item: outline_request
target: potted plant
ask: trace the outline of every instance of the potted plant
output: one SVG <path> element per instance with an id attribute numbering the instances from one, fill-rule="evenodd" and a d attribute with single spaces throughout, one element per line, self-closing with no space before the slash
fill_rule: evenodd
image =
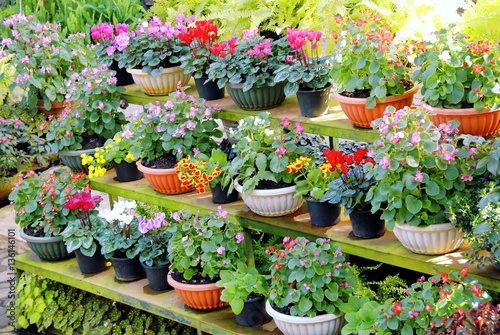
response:
<path id="1" fill-rule="evenodd" d="M 104 221 L 104 225 L 97 239 L 101 247 L 101 252 L 106 258 L 111 260 L 115 273 L 115 278 L 120 281 L 128 282 L 137 280 L 143 278 L 143 271 L 137 255 L 138 241 L 141 237 L 141 233 L 138 228 L 138 221 L 135 215 L 136 201 L 131 201 L 120 200 L 114 204 L 112 209 L 107 208 L 99 210 L 99 215 Z"/>
<path id="2" fill-rule="evenodd" d="M 103 223 L 96 208 L 103 199 L 99 196 L 91 196 L 90 192 L 81 191 L 67 197 L 67 201 L 62 207 L 71 210 L 77 217 L 74 221 L 69 221 L 66 227 L 61 233 L 64 242 L 68 253 L 75 252 L 80 271 L 84 274 L 88 274 L 103 271 L 106 267 L 106 260 L 102 254 L 100 245 L 97 241 L 100 231 L 103 227 Z"/>
<path id="3" fill-rule="evenodd" d="M 410 72 L 411 68 L 408 62 L 408 49 L 403 44 L 397 45 L 390 27 L 382 18 L 380 14 L 367 10 L 361 10 L 352 17 L 348 15 L 344 17 L 339 15 L 335 18 L 336 28 L 333 33 L 336 44 L 331 59 L 331 77 L 337 85 L 337 92 L 333 97 L 338 100 L 344 112 L 354 125 L 365 128 L 371 128 L 371 121 L 381 117 L 387 105 L 391 105 L 399 109 L 412 104 L 413 96 L 419 88 L 411 82 Z"/>
<path id="4" fill-rule="evenodd" d="M 223 98 L 225 91 L 224 87 L 219 88 L 216 82 L 208 79 L 207 71 L 211 62 L 215 61 L 215 56 L 211 51 L 218 37 L 218 27 L 213 20 L 197 20 L 188 26 L 187 31 L 179 33 L 178 38 L 190 48 L 190 52 L 185 54 L 180 57 L 181 65 L 185 73 L 193 76 L 199 96 L 207 100 L 214 100 Z"/>
<path id="5" fill-rule="evenodd" d="M 343 316 L 339 308 L 342 304 L 347 302 L 356 287 L 356 278 L 339 247 L 333 246 L 328 239 L 319 238 L 314 242 L 302 237 L 295 238 L 285 237 L 281 248 L 269 247 L 268 252 L 272 261 L 270 291 L 266 305 L 266 310 L 273 318 L 277 326 L 283 333 L 298 334 L 296 327 L 302 327 L 300 333 L 319 334 L 338 334 L 343 324 Z"/>
<path id="6" fill-rule="evenodd" d="M 69 222 L 77 219 L 76 215 L 63 206 L 67 201 L 67 197 L 83 190 L 91 190 L 90 184 L 83 173 L 74 173 L 63 168 L 39 174 L 31 170 L 18 175 L 17 180 L 8 200 L 14 203 L 15 222 L 21 226 L 20 236 L 27 241 L 31 249 L 43 260 L 58 260 L 67 258 L 71 256 L 67 251 L 60 234 Z"/>
<path id="7" fill-rule="evenodd" d="M 285 98 L 283 89 L 284 82 L 278 83 L 274 80 L 275 72 L 284 61 L 289 48 L 284 39 L 272 40 L 259 35 L 257 28 L 243 31 L 243 38 L 238 42 L 237 36 L 225 42 L 215 43 L 210 50 L 216 57 L 207 70 L 208 79 L 217 81 L 219 88 L 226 87 L 231 98 L 240 108 L 248 110 L 262 110 L 272 108 L 281 104 Z"/>
<path id="8" fill-rule="evenodd" d="M 130 124 L 126 124 L 121 132 L 117 133 L 112 139 L 107 139 L 101 148 L 96 148 L 94 154 L 81 154 L 82 165 L 87 166 L 88 172 L 88 177 L 91 179 L 95 177 L 103 176 L 110 166 L 113 165 L 116 173 L 116 179 L 121 182 L 127 182 L 140 179 L 144 176 L 137 168 L 137 158 L 130 151 L 134 143 L 137 139 L 134 134 L 130 131 Z"/>
<path id="9" fill-rule="evenodd" d="M 167 281 L 167 277 L 169 270 L 169 266 L 167 246 L 171 234 L 168 230 L 169 226 L 169 222 L 164 211 L 161 211 L 159 208 L 154 210 L 148 210 L 142 215 L 138 215 L 138 229 L 143 236 L 138 240 L 138 246 L 135 252 L 139 254 L 139 259 L 143 267 L 151 289 L 160 291 L 172 288 Z"/>
<path id="10" fill-rule="evenodd" d="M 118 23 L 116 24 L 100 22 L 98 25 L 90 28 L 90 34 L 92 41 L 96 44 L 93 53 L 97 56 L 99 63 L 108 65 L 110 69 L 116 72 L 117 86 L 123 86 L 135 83 L 134 82 L 132 75 L 123 68 L 119 68 L 117 60 L 114 59 L 114 54 L 116 50 L 116 46 L 111 44 L 111 41 L 117 36 L 123 33 L 128 33 L 130 25 L 126 23 Z"/>
<path id="11" fill-rule="evenodd" d="M 185 74 L 180 66 L 180 56 L 189 53 L 189 49 L 178 37 L 179 33 L 186 30 L 191 20 L 181 14 L 177 18 L 177 24 L 162 21 L 156 16 L 138 26 L 134 31 L 122 32 L 111 40 L 111 45 L 108 49 L 108 55 L 118 62 L 118 68 L 125 68 L 131 73 L 135 83 L 140 87 L 143 92 L 149 95 L 165 95 L 175 91 L 179 81 L 186 86 L 191 76 Z"/>
<path id="12" fill-rule="evenodd" d="M 116 86 L 116 78 L 108 70 L 106 65 L 101 66 L 85 68 L 80 73 L 73 73 L 71 79 L 66 81 L 70 91 L 66 94 L 67 107 L 58 118 L 54 118 L 50 121 L 46 138 L 50 147 L 50 151 L 58 154 L 62 162 L 76 172 L 84 172 L 88 173 L 88 169 L 82 165 L 81 155 L 94 153 L 96 147 L 102 146 L 106 139 L 111 138 L 120 130 L 125 123 L 125 115 L 119 108 L 125 108 L 128 104 L 120 97 L 124 89 Z"/>
<path id="13" fill-rule="evenodd" d="M 14 81 L 16 85 L 24 88 L 27 92 L 25 98 L 31 107 L 37 107 L 47 114 L 59 114 L 65 106 L 65 96 L 69 91 L 66 81 L 70 79 L 70 75 L 74 72 L 82 70 L 89 62 L 89 55 L 84 40 L 84 34 L 77 34 L 66 37 L 59 24 L 41 23 L 34 19 L 32 15 L 27 16 L 20 14 L 15 14 L 4 20 L 4 26 L 9 30 L 9 37 L 4 39 L 3 43 L 8 53 L 14 55 L 10 62 L 16 66 L 17 76 Z M 52 108 L 56 109 L 51 112 Z"/>
<path id="14" fill-rule="evenodd" d="M 268 216 L 283 216 L 294 212 L 302 205 L 302 196 L 294 197 L 296 187 L 293 183 L 293 175 L 286 172 L 288 164 L 304 153 L 307 147 L 299 145 L 299 139 L 303 132 L 303 125 L 297 121 L 293 128 L 288 118 L 283 118 L 280 123 L 272 127 L 269 118 L 270 112 L 262 112 L 258 115 L 246 117 L 238 122 L 238 127 L 230 133 L 230 137 L 236 141 L 233 148 L 236 154 L 228 171 L 228 176 L 235 178 L 234 187 L 241 195 L 243 200 L 249 207 L 251 211 L 259 215 Z"/>
<path id="15" fill-rule="evenodd" d="M 368 173 L 375 166 L 375 162 L 369 152 L 367 146 L 357 146 L 350 153 L 346 148 L 342 148 L 345 152 L 334 150 L 329 150 L 325 154 L 331 166 L 335 166 L 337 173 L 336 177 L 328 183 L 328 189 L 320 200 L 343 207 L 344 209 L 344 215 L 349 215 L 353 230 L 353 234 L 357 237 L 364 238 L 375 238 L 383 235 L 385 231 L 385 222 L 380 218 L 381 214 L 379 210 L 375 213 L 371 213 L 371 203 L 366 200 L 367 193 L 375 182 L 374 177 Z"/>
<path id="16" fill-rule="evenodd" d="M 236 270 L 222 270 L 220 273 L 220 279 L 216 284 L 217 287 L 223 287 L 221 296 L 221 300 L 229 303 L 234 314 L 236 323 L 242 326 L 255 326 L 270 321 L 270 317 L 265 310 L 265 297 L 268 293 L 270 276 L 260 274 L 256 268 L 240 263 Z"/>
<path id="17" fill-rule="evenodd" d="M 228 219 L 228 213 L 219 206 L 216 212 L 210 212 L 206 214 L 193 214 L 188 210 L 170 213 L 171 223 L 169 230 L 172 234 L 168 244 L 168 249 L 171 272 L 168 277 L 169 284 L 174 287 L 177 293 L 188 306 L 195 309 L 207 310 L 219 308 L 228 304 L 220 300 L 220 293 L 222 289 L 215 286 L 215 282 L 219 281 L 220 271 L 225 269 L 230 270 L 236 269 L 239 263 L 245 263 L 246 259 L 245 253 L 243 228 L 236 223 Z M 204 297 L 199 301 L 196 295 L 201 293 Z"/>
<path id="18" fill-rule="evenodd" d="M 487 40 L 471 40 L 466 34 L 458 32 L 455 27 L 451 26 L 435 32 L 428 41 L 417 41 L 415 63 L 417 67 L 413 75 L 413 79 L 421 84 L 422 100 L 432 107 L 431 120 L 436 124 L 447 122 L 452 119 L 460 121 L 460 133 L 489 137 L 497 133 L 500 128 L 500 83 L 498 79 L 500 75 L 500 64 L 497 60 L 500 56 L 500 48 L 497 43 L 493 43 Z"/>
<path id="19" fill-rule="evenodd" d="M 186 156 L 194 157 L 198 153 L 207 153 L 218 146 L 215 139 L 222 137 L 222 133 L 218 128 L 217 122 L 219 109 L 215 106 L 209 105 L 204 99 L 196 98 L 178 89 L 173 98 L 165 103 L 156 102 L 145 105 L 145 110 L 133 116 L 129 130 L 134 134 L 137 139 L 130 150 L 131 154 L 142 159 L 138 164 L 139 169 L 156 191 L 168 194 L 177 194 L 192 190 L 182 186 L 174 168 L 175 164 L 182 158 Z"/>
<path id="20" fill-rule="evenodd" d="M 460 273 L 454 272 L 449 274 L 444 272 L 427 279 L 423 276 L 410 286 L 408 295 L 400 300 L 396 300 L 391 298 L 383 302 L 378 302 L 366 297 L 352 297 L 339 308 L 345 313 L 346 324 L 342 330 L 342 335 L 355 334 L 457 334 L 462 333 L 493 334 L 499 330 L 498 319 L 498 312 L 490 302 L 491 298 L 474 277 L 468 275 L 467 268 L 463 268 Z M 490 310 L 494 313 L 481 313 Z"/>
<path id="21" fill-rule="evenodd" d="M 384 112 L 384 117 L 375 121 L 374 126 L 380 133 L 380 139 L 374 143 L 376 165 L 368 174 L 375 182 L 366 195 L 366 200 L 372 203 L 372 212 L 383 210 L 381 218 L 386 220 L 387 228 L 392 230 L 405 247 L 414 252 L 426 254 L 443 254 L 457 249 L 462 244 L 463 234 L 449 222 L 447 203 L 455 194 L 459 194 L 466 188 L 467 182 L 471 181 L 485 169 L 474 168 L 479 158 L 477 149 L 471 146 L 459 146 L 457 121 L 436 126 L 431 123 L 427 111 L 422 108 L 397 110 L 391 106 Z M 432 235 L 420 238 L 424 234 Z M 440 240 L 440 243 L 430 242 Z"/>
<path id="22" fill-rule="evenodd" d="M 288 27 L 286 35 L 286 39 L 290 46 L 293 52 L 286 56 L 286 63 L 278 67 L 276 71 L 275 81 L 280 82 L 286 82 L 284 89 L 284 93 L 288 96 L 296 94 L 302 116 L 309 117 L 316 117 L 328 112 L 331 85 L 330 80 L 330 67 L 326 57 L 320 57 L 320 48 L 317 43 L 321 43 L 322 33 L 319 31 L 303 29 L 299 30 Z"/>
<path id="23" fill-rule="evenodd" d="M 220 148 L 213 149 L 209 156 L 199 152 L 193 160 L 189 156 L 180 160 L 175 166 L 181 184 L 188 188 L 194 186 L 198 193 L 204 193 L 209 186 L 212 195 L 212 202 L 221 204 L 232 202 L 238 200 L 238 192 L 234 189 L 228 193 L 232 180 L 228 175 L 228 171 L 230 167 L 231 160 L 235 157 L 231 144 L 226 137 L 220 144 Z"/>

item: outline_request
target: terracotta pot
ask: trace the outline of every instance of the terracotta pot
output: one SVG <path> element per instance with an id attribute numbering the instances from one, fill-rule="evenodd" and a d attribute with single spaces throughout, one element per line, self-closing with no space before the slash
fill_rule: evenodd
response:
<path id="1" fill-rule="evenodd" d="M 463 241 L 464 233 L 455 227 L 450 223 L 435 224 L 425 227 L 416 227 L 405 224 L 399 224 L 397 222 L 393 230 L 394 234 L 404 247 L 413 252 L 418 254 L 435 255 L 442 255 L 454 251 L 459 248 Z"/>
<path id="2" fill-rule="evenodd" d="M 199 284 L 187 284 L 179 282 L 173 279 L 171 275 L 168 275 L 167 279 L 169 284 L 174 288 L 177 294 L 184 302 L 188 306 L 194 309 L 201 310 L 211 310 L 220 308 L 229 304 L 220 300 L 220 296 L 223 288 L 216 287 L 215 283 L 197 285 Z"/>
<path id="3" fill-rule="evenodd" d="M 276 325 L 283 333 L 285 335 L 335 335 L 339 333 L 344 323 L 344 315 L 325 314 L 313 317 L 302 317 L 292 316 L 280 313 L 273 309 L 268 301 L 266 301 L 266 311 L 273 318 Z"/>
<path id="4" fill-rule="evenodd" d="M 135 82 L 145 94 L 152 95 L 166 95 L 175 91 L 176 91 L 179 80 L 184 87 L 189 81 L 192 75 L 184 73 L 183 69 L 179 66 L 169 68 L 165 68 L 159 77 L 154 77 L 144 72 L 140 69 L 126 69 L 132 76 Z"/>
<path id="5" fill-rule="evenodd" d="M 48 111 L 44 106 L 44 100 L 40 99 L 37 102 L 36 106 L 38 110 L 45 114 L 47 116 L 56 116 L 60 115 L 66 106 L 66 101 L 59 102 L 57 101 L 51 101 L 51 107 Z"/>
<path id="6" fill-rule="evenodd" d="M 149 183 L 155 191 L 165 194 L 178 194 L 188 192 L 194 189 L 194 187 L 187 188 L 183 186 L 178 178 L 175 168 L 167 169 L 156 169 L 145 167 L 140 161 L 137 166 L 138 170 L 142 172 Z"/>
<path id="7" fill-rule="evenodd" d="M 500 110 L 492 111 L 488 108 L 486 108 L 481 112 L 476 112 L 474 108 L 456 109 L 447 109 L 435 107 L 431 107 L 432 111 L 430 115 L 431 120 L 436 126 L 442 123 L 446 123 L 452 120 L 456 120 L 460 122 L 459 130 L 461 134 L 469 134 L 477 136 L 489 137 L 495 135 L 500 129 Z"/>
<path id="8" fill-rule="evenodd" d="M 396 109 L 400 109 L 406 106 L 412 106 L 413 97 L 419 90 L 419 85 L 415 85 L 409 90 L 399 96 L 388 96 L 385 102 L 378 102 L 374 108 L 370 109 L 366 109 L 366 99 L 362 98 L 352 98 L 343 96 L 337 93 L 332 94 L 334 98 L 338 101 L 343 111 L 352 123 L 356 126 L 363 128 L 371 128 L 371 122 L 382 117 L 386 107 L 390 105 L 395 107 Z"/>

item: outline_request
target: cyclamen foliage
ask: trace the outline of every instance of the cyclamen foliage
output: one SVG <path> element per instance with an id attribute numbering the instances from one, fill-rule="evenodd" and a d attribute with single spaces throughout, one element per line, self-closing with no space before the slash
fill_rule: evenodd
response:
<path id="1" fill-rule="evenodd" d="M 137 251 L 140 261 L 149 266 L 159 266 L 168 264 L 168 254 L 167 249 L 168 241 L 172 234 L 168 230 L 170 224 L 165 213 L 166 212 L 156 212 L 145 216 L 138 216 L 138 230 L 142 233 L 142 237 L 139 239 Z"/>

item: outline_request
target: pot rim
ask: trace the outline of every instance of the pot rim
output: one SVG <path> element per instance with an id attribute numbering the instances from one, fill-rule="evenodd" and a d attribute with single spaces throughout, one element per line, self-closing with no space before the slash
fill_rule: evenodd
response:
<path id="1" fill-rule="evenodd" d="M 313 317 L 304 317 L 292 316 L 281 313 L 273 309 L 269 301 L 270 300 L 266 300 L 266 311 L 271 317 L 280 319 L 288 323 L 301 324 L 306 324 L 321 323 L 331 321 L 343 316 L 343 314 L 338 315 L 332 314 L 328 314 L 320 315 Z"/>
<path id="2" fill-rule="evenodd" d="M 95 153 L 95 148 L 92 149 L 83 149 L 77 150 L 61 151 L 57 154 L 70 157 L 79 157 L 83 154 L 91 154 Z"/>
<path id="3" fill-rule="evenodd" d="M 250 192 L 249 195 L 254 196 L 270 196 L 281 195 L 290 193 L 295 192 L 296 188 L 296 184 L 291 186 L 275 189 L 258 189 L 260 190 L 255 189 Z M 242 193 L 242 187 L 239 183 L 237 177 L 234 181 L 234 186 L 237 191 L 241 193 Z"/>
<path id="4" fill-rule="evenodd" d="M 28 242 L 45 243 L 51 243 L 63 241 L 62 236 L 58 236 L 40 237 L 31 236 L 25 233 L 24 230 L 25 227 L 23 227 L 19 230 L 20 234 L 20 237 L 24 239 L 24 240 Z"/>
<path id="5" fill-rule="evenodd" d="M 143 69 L 127 68 L 126 67 L 126 71 L 131 74 L 133 75 L 142 76 L 151 76 L 151 75 L 146 73 L 141 70 Z M 183 70 L 180 65 L 176 66 L 167 68 L 164 68 L 161 74 L 172 73 L 176 72 L 183 71 Z"/>
<path id="6" fill-rule="evenodd" d="M 254 86 L 249 90 L 258 89 L 266 89 L 270 87 L 278 87 L 283 86 L 284 88 L 285 82 L 279 82 L 274 85 L 275 86 L 270 86 L 266 84 L 265 84 L 261 86 Z M 225 84 L 225 88 L 226 87 L 237 89 L 242 89 L 244 84 L 244 82 L 240 83 L 234 83 L 228 82 Z"/>
<path id="7" fill-rule="evenodd" d="M 445 223 L 434 224 L 427 226 L 424 227 L 420 226 L 411 226 L 407 224 L 400 224 L 396 222 L 395 224 L 395 228 L 397 227 L 398 229 L 408 231 L 430 231 L 428 232 L 445 231 L 447 230 L 458 229 L 450 223 L 449 222 Z"/>
<path id="8" fill-rule="evenodd" d="M 143 165 L 142 164 L 142 160 L 140 160 L 137 162 L 137 166 L 138 170 L 144 173 L 156 175 L 165 174 L 176 174 L 175 168 L 165 169 L 155 169 L 147 167 Z"/>
<path id="9" fill-rule="evenodd" d="M 367 99 L 365 98 L 356 98 L 346 97 L 336 92 L 333 93 L 333 98 L 338 101 L 342 103 L 347 103 L 355 105 L 365 105 Z M 418 84 L 414 83 L 413 87 L 410 89 L 404 92 L 403 94 L 395 96 L 387 96 L 385 102 L 383 103 L 389 103 L 398 100 L 400 100 L 415 94 L 420 90 L 420 88 Z M 377 103 L 381 103 L 380 102 L 377 98 Z"/>
<path id="10" fill-rule="evenodd" d="M 176 281 L 171 275 L 172 274 L 168 274 L 167 278 L 167 282 L 174 288 L 177 289 L 193 291 L 198 291 L 217 290 L 221 290 L 224 288 L 220 288 L 215 285 L 215 283 L 203 284 L 187 284 Z"/>
<path id="11" fill-rule="evenodd" d="M 451 108 L 446 108 L 436 107 L 429 105 L 426 103 L 429 107 L 428 108 L 431 113 L 440 115 L 455 116 L 460 115 L 465 116 L 472 115 L 476 115 L 499 112 L 500 114 L 500 109 L 495 110 L 491 110 L 489 107 L 485 107 L 481 112 L 477 112 L 474 108 L 459 108 L 455 109 Z"/>

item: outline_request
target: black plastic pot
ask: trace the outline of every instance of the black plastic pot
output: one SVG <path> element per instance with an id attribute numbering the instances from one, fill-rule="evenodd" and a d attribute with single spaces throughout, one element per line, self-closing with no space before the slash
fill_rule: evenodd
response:
<path id="1" fill-rule="evenodd" d="M 140 179 L 144 177 L 143 173 L 138 170 L 136 162 L 129 163 L 124 160 L 123 160 L 119 163 L 114 163 L 114 166 L 117 177 L 115 178 L 120 182 L 127 182 L 136 180 Z"/>
<path id="2" fill-rule="evenodd" d="M 299 89 L 296 94 L 300 110 L 302 116 L 307 117 L 317 117 L 322 115 L 328 112 L 329 104 L 331 84 L 326 87 L 321 89 L 309 90 L 306 89 L 304 90 Z"/>
<path id="3" fill-rule="evenodd" d="M 357 237 L 361 238 L 366 239 L 376 238 L 382 236 L 385 232 L 385 221 L 380 218 L 382 212 L 371 213 L 370 208 L 365 210 L 353 210 L 349 215 L 351 223 L 353 230 L 353 234 Z"/>
<path id="4" fill-rule="evenodd" d="M 265 302 L 264 297 L 259 297 L 251 299 L 244 301 L 244 307 L 241 313 L 235 316 L 235 320 L 238 325 L 245 326 L 253 326 L 269 322 L 271 318 L 268 314 L 265 309 Z"/>
<path id="5" fill-rule="evenodd" d="M 134 258 L 134 259 L 114 257 L 110 257 L 113 267 L 115 271 L 115 277 L 118 281 L 129 282 L 141 279 L 144 275 L 142 267 L 138 257 Z"/>
<path id="6" fill-rule="evenodd" d="M 90 257 L 82 254 L 80 250 L 75 250 L 75 254 L 80 271 L 84 274 L 88 274 L 97 273 L 102 271 L 106 269 L 106 260 L 100 251 L 99 245 L 98 248 L 94 254 L 94 255 Z"/>
<path id="7" fill-rule="evenodd" d="M 220 184 L 218 183 L 213 187 L 209 188 L 211 189 L 213 203 L 222 204 L 233 202 L 238 200 L 239 198 L 239 194 L 234 188 L 233 191 L 229 194 L 227 194 L 227 193 L 229 186 L 222 188 Z"/>
<path id="8" fill-rule="evenodd" d="M 205 82 L 208 78 L 207 76 L 203 76 L 200 78 L 194 78 L 195 83 L 198 93 L 199 97 L 203 98 L 207 100 L 215 100 L 224 98 L 225 92 L 225 88 L 220 89 L 218 86 L 216 81 L 211 81 Z"/>
<path id="9" fill-rule="evenodd" d="M 110 70 L 116 71 L 115 77 L 117 78 L 117 82 L 116 86 L 124 86 L 129 85 L 135 83 L 131 74 L 127 72 L 125 68 L 120 68 L 118 67 L 118 63 L 117 61 L 113 61 L 113 62 L 109 67 Z"/>
<path id="10" fill-rule="evenodd" d="M 310 216 L 311 222 L 314 226 L 324 227 L 336 225 L 340 220 L 341 207 L 337 204 L 333 204 L 326 202 L 321 202 L 315 199 L 311 198 L 305 198 Z"/>
<path id="11" fill-rule="evenodd" d="M 167 279 L 169 268 L 168 264 L 160 266 L 149 266 L 143 263 L 141 263 L 144 270 L 149 283 L 149 287 L 153 290 L 161 291 L 171 289 L 173 288 L 168 284 Z"/>

